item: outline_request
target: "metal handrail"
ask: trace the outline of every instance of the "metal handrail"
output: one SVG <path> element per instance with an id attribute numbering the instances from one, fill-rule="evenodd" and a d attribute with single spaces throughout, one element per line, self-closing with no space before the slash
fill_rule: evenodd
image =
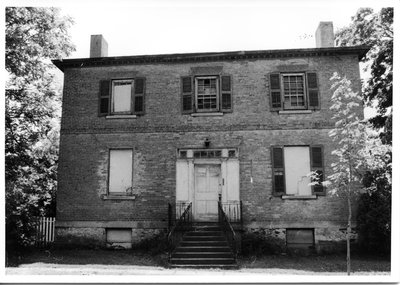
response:
<path id="1" fill-rule="evenodd" d="M 191 227 L 192 219 L 192 215 L 191 211 L 192 207 L 192 203 L 190 202 L 175 224 L 172 227 L 169 233 L 168 234 L 167 239 L 169 246 L 169 260 L 171 257 L 172 253 L 176 246 L 182 238 L 184 232 L 189 230 Z"/>
<path id="2" fill-rule="evenodd" d="M 225 235 L 227 238 L 231 248 L 234 254 L 235 259 L 237 259 L 238 250 L 236 249 L 238 248 L 237 244 L 238 240 L 237 239 L 236 234 L 227 216 L 222 207 L 222 205 L 220 201 L 218 201 L 218 220 L 220 225 L 223 230 Z"/>

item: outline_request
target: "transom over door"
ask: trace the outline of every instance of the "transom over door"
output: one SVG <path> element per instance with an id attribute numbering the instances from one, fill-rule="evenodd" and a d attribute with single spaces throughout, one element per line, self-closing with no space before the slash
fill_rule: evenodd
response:
<path id="1" fill-rule="evenodd" d="M 218 218 L 218 194 L 220 193 L 221 181 L 221 165 L 195 165 L 195 190 L 194 213 L 194 219 L 197 221 L 216 221 Z"/>

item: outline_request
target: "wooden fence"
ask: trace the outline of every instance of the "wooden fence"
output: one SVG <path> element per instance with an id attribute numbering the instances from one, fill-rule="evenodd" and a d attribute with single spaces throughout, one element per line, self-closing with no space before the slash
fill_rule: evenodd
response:
<path id="1" fill-rule="evenodd" d="M 39 217 L 37 221 L 36 228 L 36 240 L 35 242 L 36 246 L 40 247 L 48 245 L 54 242 L 55 232 L 55 217 Z"/>

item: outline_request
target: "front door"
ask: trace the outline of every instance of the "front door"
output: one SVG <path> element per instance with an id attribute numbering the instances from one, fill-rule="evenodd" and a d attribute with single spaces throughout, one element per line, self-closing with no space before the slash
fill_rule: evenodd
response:
<path id="1" fill-rule="evenodd" d="M 221 165 L 195 165 L 195 190 L 194 213 L 194 219 L 197 221 L 217 221 L 218 217 L 218 194 L 220 193 L 221 169 Z"/>

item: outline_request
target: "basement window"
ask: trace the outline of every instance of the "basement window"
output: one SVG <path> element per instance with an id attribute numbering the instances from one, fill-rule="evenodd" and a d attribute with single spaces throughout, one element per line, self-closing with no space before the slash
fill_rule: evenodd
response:
<path id="1" fill-rule="evenodd" d="M 132 230 L 129 228 L 109 228 L 107 229 L 106 230 L 106 236 L 107 246 L 109 247 L 120 248 L 124 248 L 128 249 L 132 247 Z"/>
<path id="2" fill-rule="evenodd" d="M 287 229 L 286 232 L 286 239 L 287 247 L 290 249 L 309 249 L 313 247 L 314 245 L 314 229 Z"/>

